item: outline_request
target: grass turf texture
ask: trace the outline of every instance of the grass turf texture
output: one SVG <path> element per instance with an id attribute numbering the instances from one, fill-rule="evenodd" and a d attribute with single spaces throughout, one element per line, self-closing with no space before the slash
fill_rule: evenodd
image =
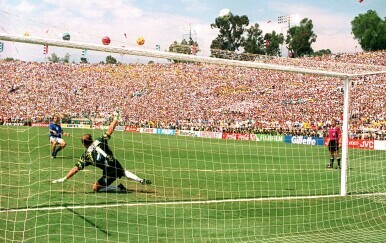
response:
<path id="1" fill-rule="evenodd" d="M 384 151 L 349 150 L 348 197 L 339 197 L 340 171 L 324 168 L 328 162 L 327 148 L 269 142 L 236 141 L 120 132 L 116 131 L 109 143 L 116 157 L 126 169 L 153 181 L 153 186 L 144 186 L 126 179 L 117 180 L 133 192 L 127 194 L 115 193 L 92 193 L 91 184 L 101 177 L 101 169 L 90 166 L 62 184 L 51 184 L 52 180 L 62 177 L 71 169 L 83 151 L 80 141 L 81 134 L 91 132 L 95 138 L 103 133 L 99 130 L 65 129 L 73 135 L 65 138 L 68 145 L 54 160 L 50 158 L 47 128 L 8 127 L 0 126 L 0 194 L 0 241 L 31 242 L 135 242 L 139 241 L 160 242 L 187 242 L 202 241 L 206 242 L 307 241 L 378 241 L 386 237 L 385 195 L 363 195 L 363 193 L 385 192 L 386 183 L 385 178 Z M 322 196 L 319 198 L 304 198 L 308 196 Z"/>

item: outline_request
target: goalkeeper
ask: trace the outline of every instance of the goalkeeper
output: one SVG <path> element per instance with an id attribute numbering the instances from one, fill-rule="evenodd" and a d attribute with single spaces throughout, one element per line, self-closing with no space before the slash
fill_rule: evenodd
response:
<path id="1" fill-rule="evenodd" d="M 94 184 L 92 186 L 94 192 L 127 192 L 127 190 L 121 183 L 117 186 L 110 185 L 117 179 L 123 177 L 123 176 L 143 184 L 151 184 L 151 180 L 142 179 L 129 171 L 124 169 L 117 159 L 115 159 L 111 150 L 108 145 L 108 141 L 118 123 L 119 116 L 118 112 L 114 112 L 114 119 L 109 126 L 105 134 L 94 141 L 92 138 L 91 134 L 84 134 L 81 139 L 82 143 L 86 149 L 76 164 L 68 173 L 65 177 L 52 181 L 52 183 L 61 183 L 75 175 L 78 171 L 82 170 L 87 166 L 92 165 L 102 169 L 103 173 L 101 178 Z"/>

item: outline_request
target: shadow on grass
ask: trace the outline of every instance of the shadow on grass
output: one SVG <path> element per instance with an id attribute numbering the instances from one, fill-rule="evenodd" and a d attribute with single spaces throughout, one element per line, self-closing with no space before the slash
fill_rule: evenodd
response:
<path id="1" fill-rule="evenodd" d="M 66 207 L 66 209 L 86 222 L 93 226 L 93 228 L 97 229 L 104 234 L 108 236 L 112 236 L 108 233 L 108 231 L 100 227 L 94 223 L 93 222 L 82 215 L 78 213 L 74 210 L 70 208 Z"/>
<path id="2" fill-rule="evenodd" d="M 127 189 L 127 191 L 125 192 L 116 192 L 112 191 L 106 192 L 99 192 L 87 191 L 87 192 L 65 191 L 60 192 L 58 193 L 65 194 L 101 194 L 105 193 L 112 194 L 126 194 L 137 193 L 152 194 L 157 192 L 153 189 Z"/>

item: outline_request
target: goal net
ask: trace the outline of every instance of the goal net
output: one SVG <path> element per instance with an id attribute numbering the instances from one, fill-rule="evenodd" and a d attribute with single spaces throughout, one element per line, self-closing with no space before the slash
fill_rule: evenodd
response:
<path id="1" fill-rule="evenodd" d="M 256 57 L 245 60 L 238 55 L 229 53 L 223 58 L 214 58 L 202 55 L 190 55 L 115 44 L 113 37 L 109 46 L 100 44 L 93 35 L 79 39 L 63 40 L 61 36 L 46 36 L 37 32 L 24 35 L 22 29 L 32 25 L 26 20 L 1 11 L 0 42 L 4 43 L 0 63 L 1 120 L 0 133 L 0 240 L 7 242 L 138 242 L 200 242 L 223 241 L 227 242 L 286 241 L 300 242 L 315 241 L 382 241 L 386 235 L 384 218 L 386 185 L 385 172 L 385 102 L 383 93 L 386 79 L 385 52 L 334 55 L 327 57 L 293 59 Z M 80 141 L 84 133 L 97 138 L 107 131 L 116 109 L 120 111 L 119 123 L 108 143 L 115 157 L 125 169 L 144 179 L 151 180 L 153 184 L 147 185 L 122 177 L 111 185 L 124 185 L 129 192 L 93 192 L 93 186 L 102 176 L 102 170 L 90 164 L 63 183 L 51 183 L 55 179 L 63 178 L 78 162 L 85 149 Z M 326 167 L 331 159 L 325 142 L 332 118 L 342 128 L 341 169 Z M 70 136 L 63 136 L 67 146 L 52 158 L 48 127 L 54 116 L 59 116 L 62 128 Z M 93 63 L 99 56 L 122 55 L 118 64 Z M 49 60 L 55 52 L 77 57 L 68 62 Z M 48 33 L 77 33 L 51 26 Z M 80 63 L 81 50 L 87 50 L 88 63 Z M 44 23 L 33 24 L 44 30 Z M 48 53 L 43 54 L 43 46 L 48 46 Z"/>

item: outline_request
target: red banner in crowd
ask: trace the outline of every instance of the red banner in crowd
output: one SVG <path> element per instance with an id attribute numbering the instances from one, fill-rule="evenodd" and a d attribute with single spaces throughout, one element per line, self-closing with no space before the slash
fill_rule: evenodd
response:
<path id="1" fill-rule="evenodd" d="M 235 140 L 250 140 L 250 134 L 244 134 L 228 133 L 222 133 L 222 139 Z"/>
<path id="2" fill-rule="evenodd" d="M 139 132 L 140 130 L 140 129 L 134 126 L 126 126 L 125 129 L 125 131 L 130 132 Z"/>
<path id="3" fill-rule="evenodd" d="M 348 142 L 348 147 L 351 148 L 357 148 L 361 149 L 374 150 L 374 140 L 367 140 L 353 139 L 349 139 Z"/>
<path id="4" fill-rule="evenodd" d="M 348 148 L 363 149 L 370 150 L 374 150 L 374 140 L 370 140 L 354 139 L 348 139 Z M 325 146 L 328 146 L 327 141 L 327 137 L 325 140 Z"/>

